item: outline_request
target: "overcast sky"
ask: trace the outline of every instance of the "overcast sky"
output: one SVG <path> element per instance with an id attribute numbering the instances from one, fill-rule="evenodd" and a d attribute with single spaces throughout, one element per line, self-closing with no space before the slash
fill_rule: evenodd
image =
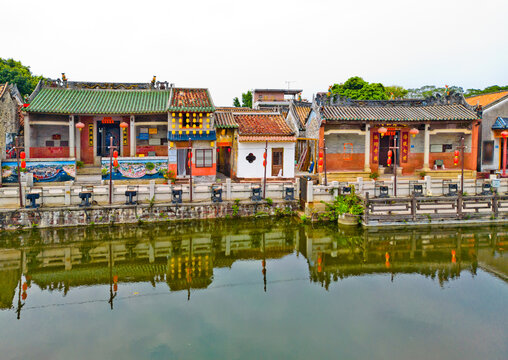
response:
<path id="1" fill-rule="evenodd" d="M 69 80 L 90 81 L 149 82 L 153 75 L 182 87 L 209 87 L 216 105 L 231 105 L 233 97 L 253 88 L 285 88 L 290 80 L 291 88 L 304 89 L 304 97 L 311 99 L 314 92 L 326 90 L 329 84 L 343 82 L 351 76 L 362 76 L 366 81 L 408 87 L 418 87 L 430 84 L 480 88 L 490 85 L 508 85 L 508 0 L 431 0 L 423 1 L 401 0 L 347 1 L 259 0 L 246 2 L 238 0 L 122 1 L 79 1 L 26 0 L 22 2 L 0 0 L 0 9 L 3 34 L 0 44 L 0 57 L 20 60 L 37 74 L 57 79 L 64 71 Z"/>

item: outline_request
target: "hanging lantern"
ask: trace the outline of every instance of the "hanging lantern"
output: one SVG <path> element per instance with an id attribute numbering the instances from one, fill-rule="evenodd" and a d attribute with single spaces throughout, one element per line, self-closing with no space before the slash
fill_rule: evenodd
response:
<path id="1" fill-rule="evenodd" d="M 413 137 L 414 138 L 419 132 L 420 131 L 416 128 L 412 128 L 409 132 Z"/>
<path id="2" fill-rule="evenodd" d="M 21 151 L 20 154 L 20 159 L 25 159 L 26 157 L 26 153 L 23 151 Z"/>
<path id="3" fill-rule="evenodd" d="M 388 157 L 392 157 L 393 156 L 393 152 L 394 151 L 390 150 L 388 152 Z"/>
<path id="4" fill-rule="evenodd" d="M 22 162 L 21 160 L 21 168 L 23 171 L 26 167 L 26 163 L 24 159 Z"/>
<path id="5" fill-rule="evenodd" d="M 318 162 L 318 166 L 323 167 L 324 163 L 323 156 L 324 158 L 324 153 L 320 151 L 318 155 L 319 157 Z"/>
<path id="6" fill-rule="evenodd" d="M 224 129 L 222 129 L 221 134 L 224 136 L 226 134 L 226 130 Z"/>
<path id="7" fill-rule="evenodd" d="M 386 130 L 388 129 L 384 127 L 380 127 L 379 129 L 378 127 L 378 132 L 381 136 L 382 137 L 386 134 L 388 130 Z"/>
<path id="8" fill-rule="evenodd" d="M 119 125 L 122 130 L 122 131 L 126 131 L 125 130 L 128 126 L 128 124 L 127 123 L 123 121 L 124 122 L 119 123 L 121 124 Z"/>
<path id="9" fill-rule="evenodd" d="M 229 146 L 227 150 L 228 150 L 228 154 L 229 153 L 231 152 L 231 148 Z"/>
<path id="10" fill-rule="evenodd" d="M 175 113 L 173 111 L 172 116 L 173 117 L 175 117 Z"/>
<path id="11" fill-rule="evenodd" d="M 113 151 L 113 156 L 114 158 L 118 158 L 118 151 L 116 150 Z"/>
<path id="12" fill-rule="evenodd" d="M 265 151 L 263 154 L 263 157 L 266 161 L 267 155 L 267 154 Z"/>
<path id="13" fill-rule="evenodd" d="M 213 147 L 214 147 L 214 142 L 212 142 L 214 141 L 210 142 L 210 146 Z"/>
<path id="14" fill-rule="evenodd" d="M 202 135 L 203 131 L 201 130 L 199 130 L 199 134 Z"/>
<path id="15" fill-rule="evenodd" d="M 113 162 L 113 165 L 115 168 L 119 166 L 118 160 L 116 158 Z"/>
<path id="16" fill-rule="evenodd" d="M 318 165 L 321 167 L 322 167 L 324 163 L 323 159 L 319 159 L 318 161 Z"/>
<path id="17" fill-rule="evenodd" d="M 190 159 L 187 163 L 189 168 L 191 167 L 191 162 Z"/>
<path id="18" fill-rule="evenodd" d="M 392 158 L 389 157 L 387 160 L 387 165 L 390 166 L 391 166 L 392 162 Z"/>
<path id="19" fill-rule="evenodd" d="M 199 116 L 200 117 L 204 116 L 203 115 L 200 111 Z"/>
<path id="20" fill-rule="evenodd" d="M 460 155 L 460 154 L 459 150 L 455 150 L 454 152 L 454 156 L 459 157 Z"/>
<path id="21" fill-rule="evenodd" d="M 174 144 L 172 143 L 174 142 L 170 142 L 169 144 L 170 148 L 172 148 Z"/>
<path id="22" fill-rule="evenodd" d="M 221 152 L 220 151 L 220 148 L 218 146 L 217 148 L 217 153 Z"/>
<path id="23" fill-rule="evenodd" d="M 263 160 L 263 166 L 266 167 L 267 161 L 265 160 Z"/>
<path id="24" fill-rule="evenodd" d="M 75 124 L 75 126 L 80 132 L 85 126 L 85 124 L 80 121 L 79 122 Z"/>
<path id="25" fill-rule="evenodd" d="M 501 136 L 506 139 L 508 136 L 508 132 L 507 130 L 503 130 L 505 131 L 501 132 Z"/>
<path id="26" fill-rule="evenodd" d="M 460 153 L 459 150 L 455 150 L 454 153 L 454 166 L 457 166 L 459 162 L 459 157 Z"/>

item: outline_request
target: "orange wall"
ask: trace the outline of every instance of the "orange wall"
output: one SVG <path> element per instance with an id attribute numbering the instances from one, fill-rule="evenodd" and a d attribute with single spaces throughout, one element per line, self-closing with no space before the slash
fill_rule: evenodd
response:
<path id="1" fill-rule="evenodd" d="M 327 166 L 327 171 L 343 171 L 354 170 L 356 171 L 364 169 L 364 154 L 352 154 L 352 160 L 345 160 L 345 154 L 327 154 L 326 158 Z M 471 149 L 466 149 L 464 159 L 464 168 L 470 170 L 476 170 L 476 166 L 478 139 L 478 131 L 479 127 L 473 124 L 472 131 L 472 140 Z M 411 149 L 409 145 L 409 150 L 408 161 L 404 163 L 399 162 L 403 174 L 411 174 L 423 168 L 424 162 L 424 153 L 411 153 Z M 454 152 L 447 152 L 445 153 L 429 153 L 429 165 L 432 170 L 435 160 L 443 160 L 446 169 L 455 169 L 460 168 L 460 158 L 458 167 L 453 165 Z M 371 154 L 369 154 L 371 171 L 378 171 L 378 163 L 373 163 L 372 148 L 373 150 L 373 132 L 376 128 L 371 128 Z M 324 126 L 321 126 L 319 133 L 319 148 L 323 148 L 324 130 Z M 324 171 L 322 167 L 318 167 L 319 173 Z"/>

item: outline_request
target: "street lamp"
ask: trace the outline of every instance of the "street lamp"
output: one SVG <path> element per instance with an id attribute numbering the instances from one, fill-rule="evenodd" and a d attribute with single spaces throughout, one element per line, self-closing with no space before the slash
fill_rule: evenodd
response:
<path id="1" fill-rule="evenodd" d="M 508 132 L 507 130 L 503 130 L 505 131 L 501 132 L 501 136 L 503 137 L 503 171 L 502 176 L 505 177 L 506 177 L 506 171 L 507 153 L 507 142 Z"/>

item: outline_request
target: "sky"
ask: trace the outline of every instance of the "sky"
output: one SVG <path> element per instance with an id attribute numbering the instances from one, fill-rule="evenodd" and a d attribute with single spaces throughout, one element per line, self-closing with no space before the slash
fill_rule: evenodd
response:
<path id="1" fill-rule="evenodd" d="M 425 85 L 454 85 L 466 88 L 481 88 L 491 85 L 508 85 L 508 44 L 506 20 L 508 0 L 430 0 L 424 1 L 402 0 L 311 1 L 297 0 L 260 0 L 247 2 L 238 0 L 134 1 L 90 0 L 86 1 L 36 0 L 14 1 L 0 0 L 0 10 L 3 35 L 0 44 L 0 57 L 16 59 L 29 66 L 34 74 L 57 79 L 63 71 L 70 81 L 127 82 L 149 82 L 153 76 L 181 87 L 209 87 L 216 106 L 230 106 L 234 96 L 253 88 L 288 88 L 303 89 L 303 98 L 311 99 L 316 92 L 326 90 L 332 83 L 342 83 L 352 76 L 361 76 L 367 81 L 413 88 Z"/>

